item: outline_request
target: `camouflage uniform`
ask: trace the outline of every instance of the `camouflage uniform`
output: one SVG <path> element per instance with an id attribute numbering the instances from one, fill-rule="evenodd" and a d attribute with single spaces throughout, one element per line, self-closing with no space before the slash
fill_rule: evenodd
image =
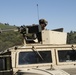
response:
<path id="1" fill-rule="evenodd" d="M 40 19 L 39 22 L 40 25 L 42 30 L 44 30 L 48 23 L 45 19 Z M 36 35 L 38 39 L 38 42 L 41 42 L 42 41 L 42 37 L 41 32 L 38 32 Z"/>

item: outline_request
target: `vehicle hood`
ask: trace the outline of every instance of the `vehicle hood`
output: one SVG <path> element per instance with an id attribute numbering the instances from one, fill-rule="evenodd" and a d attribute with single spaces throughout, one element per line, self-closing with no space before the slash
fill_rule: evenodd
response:
<path id="1" fill-rule="evenodd" d="M 18 75 L 70 75 L 70 74 L 62 70 L 50 69 L 41 69 L 37 68 L 33 68 L 31 69 L 26 70 L 28 71 L 22 70 L 21 69 L 18 73 Z"/>

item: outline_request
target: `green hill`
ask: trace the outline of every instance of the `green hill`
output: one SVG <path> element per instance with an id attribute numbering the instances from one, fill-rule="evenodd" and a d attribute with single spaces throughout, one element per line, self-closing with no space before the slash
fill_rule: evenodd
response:
<path id="1" fill-rule="evenodd" d="M 4 23 L 0 23 L 0 29 L 5 29 L 16 28 L 16 26 L 12 26 L 7 23 L 3 24 Z"/>
<path id="2" fill-rule="evenodd" d="M 9 31 L 8 32 L 4 32 L 0 33 L 0 51 L 7 49 L 10 47 L 18 45 L 21 45 L 23 42 L 21 34 L 19 32 Z M 1 30 L 12 29 L 16 28 L 16 26 L 5 25 L 0 23 L 0 28 Z"/>

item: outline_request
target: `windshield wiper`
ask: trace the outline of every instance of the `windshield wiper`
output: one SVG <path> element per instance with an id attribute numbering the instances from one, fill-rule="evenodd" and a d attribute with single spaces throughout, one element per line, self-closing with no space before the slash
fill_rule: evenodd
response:
<path id="1" fill-rule="evenodd" d="M 40 53 L 38 52 L 40 51 L 35 50 L 34 46 L 32 49 L 34 53 L 35 52 L 42 60 L 44 60 Z"/>

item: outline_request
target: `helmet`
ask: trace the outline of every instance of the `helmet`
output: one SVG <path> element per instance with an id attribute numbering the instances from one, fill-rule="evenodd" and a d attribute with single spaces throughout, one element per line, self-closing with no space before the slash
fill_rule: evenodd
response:
<path id="1" fill-rule="evenodd" d="M 44 19 L 40 19 L 39 22 L 39 24 L 43 24 L 47 25 L 49 23 Z"/>

